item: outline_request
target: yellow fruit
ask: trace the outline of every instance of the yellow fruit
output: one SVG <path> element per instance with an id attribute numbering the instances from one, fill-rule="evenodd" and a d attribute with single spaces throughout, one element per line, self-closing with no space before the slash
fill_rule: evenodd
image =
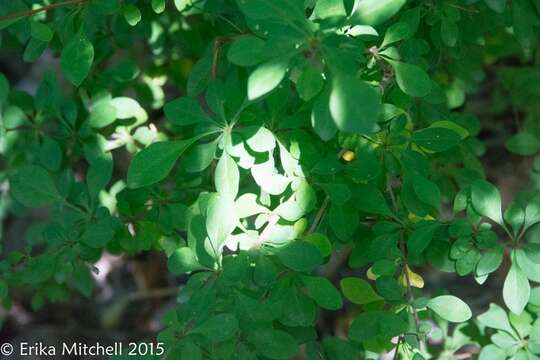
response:
<path id="1" fill-rule="evenodd" d="M 342 158 L 344 161 L 349 162 L 353 161 L 355 158 L 355 153 L 352 151 L 348 150 L 343 153 Z"/>

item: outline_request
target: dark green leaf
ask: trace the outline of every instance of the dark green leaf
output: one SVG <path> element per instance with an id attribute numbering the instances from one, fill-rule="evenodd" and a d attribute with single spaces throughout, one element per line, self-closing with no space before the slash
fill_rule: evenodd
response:
<path id="1" fill-rule="evenodd" d="M 78 86 L 81 84 L 88 75 L 94 59 L 94 49 L 92 44 L 81 31 L 73 37 L 66 45 L 63 50 L 61 56 L 61 66 L 64 73 L 67 78 L 73 85 Z"/>
<path id="2" fill-rule="evenodd" d="M 376 125 L 380 104 L 380 97 L 377 91 L 370 85 L 362 80 L 349 76 L 339 75 L 332 80 L 332 88 L 329 101 L 329 105 L 330 113 L 338 129 L 344 132 L 365 133 L 371 133 L 376 129 Z"/>
<path id="3" fill-rule="evenodd" d="M 28 207 L 39 207 L 51 204 L 56 201 L 62 201 L 62 197 L 60 195 L 52 178 L 46 170 L 38 166 L 28 165 L 17 170 L 10 178 L 11 193 L 16 200 Z"/>
<path id="4" fill-rule="evenodd" d="M 460 136 L 454 131 L 448 129 L 442 128 L 427 128 L 422 130 L 414 132 L 412 139 L 415 143 L 429 151 L 438 152 L 446 151 L 459 144 L 461 140 Z"/>
<path id="5" fill-rule="evenodd" d="M 538 137 L 528 132 L 521 132 L 511 137 L 506 143 L 506 148 L 511 152 L 520 155 L 527 156 L 532 155 L 540 151 L 540 141 Z"/>
<path id="6" fill-rule="evenodd" d="M 195 327 L 191 332 L 195 334 L 200 334 L 213 341 L 219 342 L 228 340 L 232 338 L 238 330 L 239 325 L 236 317 L 232 314 L 223 313 L 223 314 L 216 315 L 207 320 L 203 323 Z"/>
<path id="7" fill-rule="evenodd" d="M 340 285 L 343 293 L 345 297 L 353 303 L 360 305 L 369 304 L 369 303 L 382 300 L 382 298 L 376 293 L 368 282 L 364 280 L 359 278 L 348 277 L 340 280 Z"/>
<path id="8" fill-rule="evenodd" d="M 256 65 L 264 60 L 263 50 L 265 43 L 261 38 L 249 35 L 241 37 L 234 42 L 229 49 L 227 54 L 227 58 L 230 62 L 239 66 L 252 66 Z"/>
<path id="9" fill-rule="evenodd" d="M 427 95 L 431 92 L 432 82 L 430 78 L 425 71 L 418 66 L 402 62 L 394 61 L 389 61 L 394 69 L 397 83 L 401 90 L 407 95 L 415 97 L 423 97 Z"/>
<path id="10" fill-rule="evenodd" d="M 497 188 L 485 180 L 476 180 L 471 187 L 471 201 L 474 208 L 480 215 L 487 217 L 499 224 L 503 225 L 501 198 L 500 194 Z"/>
<path id="11" fill-rule="evenodd" d="M 154 143 L 149 146 L 138 153 L 132 161 L 128 170 L 127 181 L 129 187 L 136 188 L 152 185 L 164 179 L 169 174 L 177 160 L 191 144 L 192 145 L 198 138 L 193 138 L 188 140 L 167 141 Z"/>
<path id="12" fill-rule="evenodd" d="M 167 103 L 164 107 L 165 116 L 167 117 L 168 121 L 175 125 L 182 126 L 201 123 L 212 122 L 211 118 L 203 111 L 199 103 L 195 98 L 189 97 L 181 97 Z"/>
<path id="13" fill-rule="evenodd" d="M 342 306 L 342 299 L 340 294 L 336 288 L 332 284 L 328 279 L 321 277 L 302 276 L 302 281 L 306 287 L 308 291 L 308 295 L 318 304 L 323 308 L 329 310 L 339 310 Z"/>
<path id="14" fill-rule="evenodd" d="M 284 265 L 296 271 L 309 272 L 313 270 L 316 267 L 322 264 L 322 256 L 318 249 L 313 245 L 307 242 L 300 240 L 296 240 L 289 243 L 289 244 L 278 250 L 277 256 Z"/>

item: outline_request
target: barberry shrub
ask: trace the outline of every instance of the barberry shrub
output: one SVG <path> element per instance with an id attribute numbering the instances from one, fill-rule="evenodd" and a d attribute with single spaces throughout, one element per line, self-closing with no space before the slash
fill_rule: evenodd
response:
<path id="1" fill-rule="evenodd" d="M 0 216 L 23 218 L 39 207 L 47 219 L 31 221 L 17 246 L 4 242 L 0 270 L 0 298 L 6 310 L 12 306 L 20 289 L 27 290 L 34 310 L 81 295 L 90 299 L 97 291 L 92 273 L 104 253 L 128 257 L 151 251 L 161 252 L 174 282 L 180 286 L 174 307 L 162 318 L 163 329 L 154 339 L 164 344 L 166 359 L 378 359 L 382 354 L 393 359 L 540 359 L 540 286 L 540 228 L 540 157 L 533 158 L 540 150 L 540 51 L 540 3 L 536 0 L 78 0 L 57 2 L 41 0 L 0 0 L 1 57 L 24 63 L 40 76 L 36 86 L 20 86 L 8 72 L 0 76 L 0 177 L 2 193 Z M 502 170 L 499 161 L 522 162 L 528 165 L 525 176 Z M 467 296 L 470 280 L 486 287 L 487 302 Z M 514 178 L 521 186 L 502 193 L 493 183 L 502 178 Z M 500 151 L 487 156 L 501 142 Z"/>

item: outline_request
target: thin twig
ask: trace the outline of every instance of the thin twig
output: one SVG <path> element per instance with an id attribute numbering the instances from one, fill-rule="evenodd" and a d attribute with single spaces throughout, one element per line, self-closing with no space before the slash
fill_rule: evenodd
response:
<path id="1" fill-rule="evenodd" d="M 400 336 L 396 345 L 394 354 L 393 359 L 393 360 L 397 360 L 399 356 L 399 347 L 403 340 L 403 336 Z"/>
<path id="2" fill-rule="evenodd" d="M 418 315 L 416 309 L 413 304 L 414 302 L 414 296 L 412 292 L 412 289 L 408 270 L 409 270 L 404 238 L 403 231 L 400 231 L 400 249 L 402 254 L 402 258 L 404 271 L 406 282 L 407 300 L 409 304 L 412 309 L 413 317 L 415 322 L 415 326 L 417 334 L 416 335 L 419 341 L 420 345 L 420 349 L 423 354 L 425 351 L 425 345 L 424 341 L 420 337 L 420 323 Z"/>
<path id="3" fill-rule="evenodd" d="M 130 302 L 137 301 L 141 300 L 159 298 L 172 296 L 177 294 L 181 289 L 181 287 L 169 287 L 165 288 L 162 288 L 146 290 L 133 293 L 126 295 L 123 301 Z"/>
<path id="4" fill-rule="evenodd" d="M 458 5 L 452 4 L 448 4 L 448 6 L 461 10 L 466 12 L 473 13 L 479 13 L 479 10 L 475 9 L 466 8 Z"/>
<path id="5" fill-rule="evenodd" d="M 83 3 L 88 0 L 67 0 L 53 4 L 52 4 L 32 10 L 19 12 L 7 15 L 0 16 L 0 21 L 16 19 L 22 17 L 28 17 L 44 11 L 48 11 L 56 8 L 68 5 L 77 4 Z"/>
<path id="6" fill-rule="evenodd" d="M 320 222 L 329 203 L 329 196 L 326 196 L 313 221 L 307 233 L 305 234 L 310 234 L 314 232 L 317 228 Z"/>

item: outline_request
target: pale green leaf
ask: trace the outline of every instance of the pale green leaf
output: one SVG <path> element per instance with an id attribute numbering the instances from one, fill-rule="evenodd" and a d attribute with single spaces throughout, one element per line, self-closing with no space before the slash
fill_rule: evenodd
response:
<path id="1" fill-rule="evenodd" d="M 439 316 L 448 321 L 453 322 L 464 322 L 470 319 L 472 315 L 472 313 L 469 307 L 465 302 L 458 298 L 454 296 L 448 295 L 443 295 L 430 299 L 426 306 L 433 311 Z"/>
<path id="2" fill-rule="evenodd" d="M 288 61 L 281 58 L 279 58 L 264 63 L 259 66 L 249 75 L 247 87 L 249 100 L 254 100 L 270 92 L 278 86 L 284 78 L 288 69 Z"/>

